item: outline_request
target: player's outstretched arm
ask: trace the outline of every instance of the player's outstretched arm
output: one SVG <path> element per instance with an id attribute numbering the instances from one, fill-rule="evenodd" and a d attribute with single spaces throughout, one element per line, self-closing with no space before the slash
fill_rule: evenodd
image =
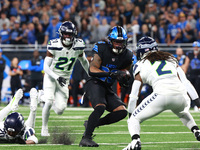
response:
<path id="1" fill-rule="evenodd" d="M 127 109 L 130 115 L 134 110 L 135 108 L 137 103 L 138 97 L 140 93 L 142 86 L 143 82 L 142 84 L 142 80 L 139 74 L 138 73 L 135 77 L 135 79 L 132 86 L 131 92 L 129 96 L 129 98 L 128 109 Z"/>
<path id="2" fill-rule="evenodd" d="M 180 66 L 178 66 L 177 69 L 178 75 L 181 81 L 184 85 L 191 99 L 194 101 L 198 108 L 200 108 L 200 100 L 198 95 L 194 87 L 186 77 L 185 73 L 184 72 Z"/>
<path id="3" fill-rule="evenodd" d="M 86 57 L 84 52 L 81 54 L 80 54 L 78 58 L 84 69 L 87 73 L 88 75 L 89 63 Z"/>

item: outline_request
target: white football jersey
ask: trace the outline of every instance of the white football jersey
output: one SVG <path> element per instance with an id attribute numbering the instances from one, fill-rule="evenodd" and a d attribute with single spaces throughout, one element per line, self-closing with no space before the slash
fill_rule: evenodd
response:
<path id="1" fill-rule="evenodd" d="M 155 93 L 162 94 L 170 94 L 183 92 L 184 94 L 186 91 L 186 90 L 184 86 L 179 79 L 177 73 L 177 65 L 175 62 L 173 63 L 169 61 L 156 61 L 153 63 L 152 63 L 148 60 L 140 60 L 142 61 L 138 61 L 134 66 L 133 70 L 133 74 L 134 76 L 138 74 L 139 73 L 142 79 L 143 83 L 147 83 L 147 84 L 151 85 Z"/>
<path id="2" fill-rule="evenodd" d="M 20 137 L 26 141 L 29 140 L 33 140 L 36 144 L 38 140 L 34 140 L 38 138 L 35 137 L 35 130 L 33 128 L 29 127 L 26 126 L 25 129 L 24 134 Z M 15 138 L 13 137 L 12 137 L 6 134 L 6 132 L 4 128 L 4 121 L 3 121 L 1 122 L 0 123 L 0 141 L 1 139 L 4 140 L 9 140 L 10 139 L 11 140 Z M 34 139 L 33 137 L 34 135 Z"/>
<path id="3" fill-rule="evenodd" d="M 85 44 L 83 40 L 81 39 L 75 39 L 71 48 L 69 49 L 63 46 L 60 39 L 59 38 L 57 39 L 50 40 L 47 46 L 47 50 L 53 55 L 53 61 L 51 66 L 50 67 L 54 73 L 67 79 L 69 79 L 73 69 L 75 63 L 79 55 L 83 53 L 85 48 Z"/>

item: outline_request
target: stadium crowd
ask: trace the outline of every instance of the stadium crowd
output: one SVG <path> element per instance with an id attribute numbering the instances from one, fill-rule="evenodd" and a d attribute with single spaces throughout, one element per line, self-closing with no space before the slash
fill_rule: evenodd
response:
<path id="1" fill-rule="evenodd" d="M 87 43 L 94 43 L 105 38 L 110 28 L 116 25 L 124 26 L 128 33 L 128 37 L 132 37 L 135 33 L 138 39 L 145 35 L 151 36 L 159 43 L 168 43 L 169 45 L 175 43 L 190 43 L 196 40 L 200 40 L 200 24 L 199 20 L 200 10 L 200 2 L 197 0 L 178 0 L 174 1 L 170 0 L 165 0 L 161 1 L 157 0 L 106 0 L 108 1 L 102 0 L 2 0 L 0 3 L 0 11 L 1 15 L 0 22 L 0 36 L 2 44 L 34 44 L 36 41 L 40 44 L 46 45 L 48 41 L 59 36 L 57 33 L 59 27 L 63 21 L 70 20 L 78 27 L 78 36 L 83 39 Z"/>

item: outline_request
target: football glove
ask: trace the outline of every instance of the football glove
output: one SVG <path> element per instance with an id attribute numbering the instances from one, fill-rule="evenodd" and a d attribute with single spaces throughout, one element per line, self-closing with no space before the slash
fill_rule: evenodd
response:
<path id="1" fill-rule="evenodd" d="M 62 86 L 63 87 L 66 83 L 66 79 L 62 77 L 60 77 L 56 80 L 59 82 L 60 86 Z"/>
<path id="2" fill-rule="evenodd" d="M 124 87 L 128 87 L 129 86 L 128 82 L 131 76 L 129 72 L 130 71 L 124 70 L 125 71 L 120 70 L 116 70 L 118 71 L 112 72 L 110 73 L 110 77 L 116 79 L 117 79 L 118 83 L 119 81 L 120 86 Z"/>

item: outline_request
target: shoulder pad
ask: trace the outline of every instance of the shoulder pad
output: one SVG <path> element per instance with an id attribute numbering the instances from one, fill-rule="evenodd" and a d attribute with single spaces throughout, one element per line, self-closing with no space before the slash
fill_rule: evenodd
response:
<path id="1" fill-rule="evenodd" d="M 133 67 L 133 76 L 135 77 L 140 71 L 140 64 L 141 66 L 140 61 L 138 61 Z"/>
<path id="2" fill-rule="evenodd" d="M 63 45 L 62 47 L 61 42 L 59 38 L 55 39 L 49 41 L 47 46 L 47 50 L 58 50 L 58 51 L 63 49 Z"/>
<path id="3" fill-rule="evenodd" d="M 35 134 L 35 130 L 34 129 L 30 127 L 26 127 L 26 129 L 24 135 L 24 140 L 26 140 L 31 136 Z"/>
<path id="4" fill-rule="evenodd" d="M 73 46 L 73 50 L 84 50 L 86 46 L 84 41 L 81 39 L 75 39 L 75 42 Z"/>
<path id="5" fill-rule="evenodd" d="M 101 41 L 97 42 L 97 44 L 106 44 L 106 42 L 104 41 Z"/>

